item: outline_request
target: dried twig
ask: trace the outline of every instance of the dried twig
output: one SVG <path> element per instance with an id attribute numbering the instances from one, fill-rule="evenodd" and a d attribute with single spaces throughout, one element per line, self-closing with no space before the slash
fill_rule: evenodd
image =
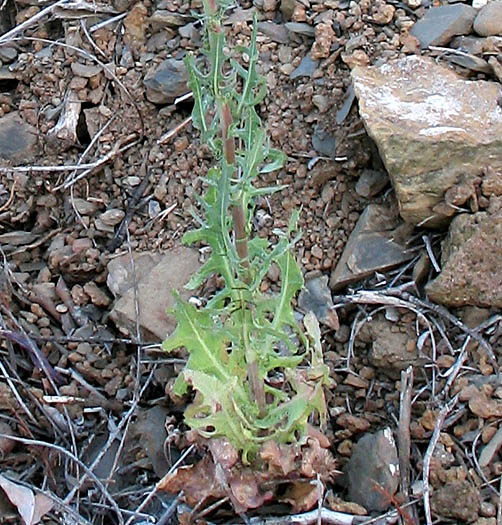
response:
<path id="1" fill-rule="evenodd" d="M 9 197 L 5 204 L 1 207 L 0 208 L 0 212 L 7 210 L 12 203 L 14 198 L 14 194 L 16 186 L 17 181 L 18 180 L 14 179 Z"/>
<path id="2" fill-rule="evenodd" d="M 439 439 L 440 433 L 446 417 L 454 407 L 458 400 L 458 395 L 443 406 L 439 413 L 432 436 L 431 437 L 427 450 L 424 456 L 423 465 L 423 499 L 426 522 L 427 525 L 432 525 L 432 520 L 430 504 L 429 485 L 429 479 L 430 465 L 433 453 Z"/>
<path id="3" fill-rule="evenodd" d="M 411 405 L 413 386 L 413 367 L 409 366 L 406 370 L 401 372 L 400 412 L 399 413 L 399 425 L 397 430 L 401 491 L 404 497 L 404 503 L 408 503 L 410 499 L 410 454 L 411 442 L 410 433 L 411 411 Z M 414 523 L 417 523 L 415 508 L 410 508 L 411 513 L 410 517 Z"/>

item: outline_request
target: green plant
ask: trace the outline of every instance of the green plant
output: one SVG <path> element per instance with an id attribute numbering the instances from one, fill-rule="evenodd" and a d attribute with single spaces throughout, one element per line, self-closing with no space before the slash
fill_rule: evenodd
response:
<path id="1" fill-rule="evenodd" d="M 318 329 L 312 315 L 306 318 L 313 346 L 300 328 L 294 316 L 292 300 L 303 285 L 302 274 L 291 252 L 297 238 L 290 238 L 297 229 L 298 213 L 294 213 L 287 232 L 277 232 L 278 240 L 273 246 L 268 240 L 252 235 L 252 221 L 256 198 L 282 189 L 282 187 L 258 188 L 253 184 L 259 174 L 279 170 L 285 159 L 284 153 L 271 148 L 256 108 L 266 95 L 266 81 L 256 70 L 258 58 L 255 20 L 249 46 L 236 47 L 237 57 L 228 52 L 222 20 L 230 0 L 203 0 L 204 47 L 202 60 L 198 61 L 190 54 L 186 60 L 194 97 L 193 122 L 219 164 L 207 172 L 207 192 L 199 201 L 203 216 L 195 216 L 200 228 L 186 233 L 183 240 L 186 244 L 205 243 L 211 247 L 210 258 L 186 286 L 191 289 L 197 288 L 213 275 L 221 277 L 222 287 L 201 309 L 181 300 L 178 293 L 174 313 L 177 319 L 177 328 L 162 345 L 167 352 L 183 346 L 190 352 L 187 364 L 175 383 L 174 392 L 182 396 L 190 385 L 196 392 L 194 402 L 184 411 L 187 424 L 205 437 L 226 437 L 242 454 L 243 461 L 248 462 L 264 442 L 271 439 L 281 443 L 303 443 L 306 437 L 308 419 L 315 410 L 323 421 L 326 416 L 323 388 L 329 381 L 327 367 L 323 364 Z M 272 263 L 277 263 L 281 273 L 281 290 L 275 295 L 261 293 L 261 285 Z M 308 370 L 298 367 L 307 358 L 311 358 Z"/>

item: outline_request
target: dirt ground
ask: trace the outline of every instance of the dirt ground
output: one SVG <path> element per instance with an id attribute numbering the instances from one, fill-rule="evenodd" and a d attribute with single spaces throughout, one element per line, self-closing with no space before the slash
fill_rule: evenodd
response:
<path id="1" fill-rule="evenodd" d="M 45 491 L 54 505 L 44 516 L 43 523 L 175 523 L 182 514 L 181 498 L 153 490 L 157 481 L 179 459 L 192 464 L 197 456 L 191 448 L 184 457 L 182 407 L 165 394 L 182 361 L 162 355 L 158 340 L 138 340 L 123 335 L 109 319 L 114 300 L 106 285 L 108 262 L 122 255 L 145 251 L 167 252 L 180 243 L 183 233 L 194 224 L 190 212 L 212 160 L 189 121 L 191 100 L 155 104 L 146 99 L 145 76 L 166 58 L 180 59 L 200 46 L 196 27 L 179 31 L 193 21 L 190 10 L 200 10 L 200 2 L 116 0 L 108 4 L 82 3 L 56 7 L 7 39 L 13 55 L 0 52 L 0 117 L 15 112 L 36 131 L 36 141 L 18 157 L 0 163 L 1 314 L 0 367 L 0 446 L 1 461 L 0 522 L 19 523 L 19 507 L 4 496 L 14 491 L 1 479 L 19 482 L 29 493 Z M 337 331 L 323 326 L 323 347 L 335 386 L 327 393 L 330 417 L 327 432 L 339 471 L 343 471 L 360 436 L 390 427 L 399 439 L 408 395 L 411 450 L 404 466 L 409 472 L 408 494 L 389 495 L 382 511 L 370 513 L 392 522 L 425 523 L 421 481 L 426 474 L 432 489 L 434 523 L 494 523 L 500 504 L 501 461 L 495 448 L 488 464 L 479 464 L 479 447 L 493 441 L 501 411 L 498 372 L 487 359 L 481 344 L 455 321 L 457 314 L 426 303 L 419 287 L 396 306 L 385 292 L 410 280 L 414 265 L 408 264 L 354 285 L 350 291 L 373 290 L 379 296 L 372 303 L 334 297 L 341 326 Z M 259 32 L 260 72 L 267 77 L 268 93 L 259 110 L 274 145 L 288 156 L 283 170 L 263 177 L 259 184 L 286 184 L 286 189 L 257 204 L 256 235 L 271 236 L 274 228 L 284 227 L 293 209 L 301 208 L 300 225 L 304 233 L 295 251 L 306 277 L 331 274 L 362 211 L 371 202 L 396 206 L 390 184 L 369 201 L 354 190 L 364 169 L 382 169 L 381 161 L 359 118 L 355 104 L 345 117 L 341 111 L 349 94 L 350 68 L 355 64 L 374 64 L 408 53 L 398 35 L 421 14 L 401 2 L 301 0 L 297 2 L 255 1 L 260 22 L 270 21 L 283 31 L 287 20 L 298 25 L 272 36 Z M 20 26 L 52 3 L 6 0 L 0 7 L 0 34 Z M 233 23 L 226 28 L 235 44 L 248 41 L 252 3 L 240 0 L 232 11 Z M 342 475 L 325 488 L 328 508 L 353 515 L 366 512 L 350 504 Z M 239 522 L 227 502 L 207 501 L 191 517 L 223 523 Z M 469 310 L 461 314 L 470 328 L 484 321 L 487 339 L 496 351 L 500 330 L 489 311 Z M 79 103 L 76 126 L 56 131 L 69 96 Z M 260 519 L 297 512 L 295 505 L 274 502 L 259 509 Z M 294 73 L 308 54 L 316 62 L 308 76 Z M 406 389 L 400 372 L 409 364 L 414 365 L 414 383 Z M 422 230 L 406 234 L 420 253 Z M 432 248 L 438 252 L 443 232 L 430 233 Z M 383 357 L 375 356 L 375 341 L 381 342 Z M 151 21 L 152 14 L 163 10 L 163 21 Z M 99 27 L 94 26 L 123 13 L 130 13 Z M 114 74 L 92 67 L 110 64 Z M 392 350 L 393 345 L 405 348 L 407 355 Z M 450 513 L 459 500 L 464 508 Z M 94 475 L 85 468 L 94 463 Z"/>

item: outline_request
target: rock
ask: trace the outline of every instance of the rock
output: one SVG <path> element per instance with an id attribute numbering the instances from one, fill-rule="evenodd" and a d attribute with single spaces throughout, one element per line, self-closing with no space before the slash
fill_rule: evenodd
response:
<path id="1" fill-rule="evenodd" d="M 359 178 L 355 188 L 356 192 L 363 197 L 367 198 L 371 198 L 378 194 L 388 183 L 389 181 L 387 174 L 381 171 L 368 169 L 364 169 Z"/>
<path id="2" fill-rule="evenodd" d="M 295 8 L 296 2 L 296 0 L 281 0 L 280 10 L 283 18 L 283 20 L 290 20 L 293 14 Z"/>
<path id="3" fill-rule="evenodd" d="M 315 71 L 319 61 L 313 60 L 310 56 L 306 55 L 301 61 L 297 68 L 292 71 L 290 75 L 290 79 L 295 79 L 300 77 L 307 76 L 311 78 Z"/>
<path id="4" fill-rule="evenodd" d="M 109 296 L 102 290 L 97 286 L 95 282 L 91 281 L 92 282 L 85 283 L 83 287 L 84 292 L 88 295 L 91 300 L 93 304 L 99 307 L 107 307 L 111 301 Z"/>
<path id="5" fill-rule="evenodd" d="M 74 198 L 73 200 L 69 200 L 69 204 L 72 204 L 80 215 L 93 215 L 97 211 L 97 207 L 95 203 L 87 201 L 86 199 L 78 198 Z"/>
<path id="6" fill-rule="evenodd" d="M 180 27 L 185 25 L 188 23 L 193 21 L 193 17 L 186 15 L 180 14 L 166 10 L 156 9 L 158 10 L 154 11 L 150 18 L 150 21 L 153 25 L 154 23 L 161 27 Z"/>
<path id="7" fill-rule="evenodd" d="M 107 284 L 108 288 L 115 297 L 121 297 L 133 284 L 133 274 L 130 262 L 130 255 L 125 255 L 120 257 L 112 259 L 107 266 L 108 275 L 107 276 Z M 160 255 L 152 252 L 142 252 L 133 254 L 133 258 L 135 265 L 135 272 L 137 282 L 141 281 L 151 271 L 154 266 L 160 262 Z"/>
<path id="8" fill-rule="evenodd" d="M 497 102 L 500 84 L 483 81 L 465 81 L 454 72 L 426 57 L 410 56 L 376 67 L 357 67 L 352 73 L 355 91 L 359 101 L 359 110 L 369 134 L 376 143 L 395 190 L 400 206 L 400 212 L 405 221 L 415 224 L 422 223 L 431 227 L 444 224 L 457 209 L 453 206 L 444 206 L 444 196 L 448 189 L 461 182 L 465 186 L 473 185 L 471 180 L 480 175 L 483 165 L 489 164 L 496 170 L 502 169 L 502 159 L 499 154 L 502 143 L 502 110 Z"/>
<path id="9" fill-rule="evenodd" d="M 336 291 L 348 285 L 371 275 L 376 271 L 383 272 L 412 258 L 413 254 L 407 252 L 405 248 L 393 240 L 393 233 L 399 222 L 384 205 L 370 204 L 363 212 L 349 238 L 341 257 L 330 278 L 330 288 Z"/>
<path id="10" fill-rule="evenodd" d="M 298 300 L 298 306 L 305 312 L 312 311 L 319 321 L 333 329 L 338 330 L 340 326 L 336 312 L 333 308 L 333 302 L 330 291 L 328 287 L 328 276 L 321 276 L 306 281 L 305 286 L 300 292 Z"/>
<path id="11" fill-rule="evenodd" d="M 380 369 L 391 377 L 396 379 L 400 377 L 400 372 L 411 365 L 421 365 L 423 360 L 419 359 L 415 341 L 416 337 L 411 333 L 394 330 L 394 323 L 387 321 L 383 315 L 378 315 L 369 323 L 364 328 L 367 332 L 361 332 L 359 337 L 364 338 L 366 334 L 371 342 L 371 348 L 369 358 L 371 364 L 375 367 Z"/>
<path id="12" fill-rule="evenodd" d="M 273 41 L 280 43 L 286 44 L 289 40 L 289 33 L 283 24 L 278 24 L 268 21 L 258 22 L 258 31 L 262 33 Z"/>
<path id="13" fill-rule="evenodd" d="M 162 478 L 170 468 L 164 452 L 164 445 L 168 436 L 165 423 L 169 415 L 169 411 L 164 407 L 158 405 L 148 409 L 144 409 L 138 406 L 136 421 L 132 424 L 131 434 L 137 437 L 141 448 L 145 452 L 152 464 L 153 469 L 157 478 Z"/>
<path id="14" fill-rule="evenodd" d="M 492 463 L 493 458 L 498 451 L 502 445 L 502 428 L 499 428 L 494 435 L 486 445 L 481 451 L 479 458 L 479 464 L 482 468 L 486 467 Z"/>
<path id="15" fill-rule="evenodd" d="M 158 66 L 156 70 L 147 74 L 144 80 L 146 88 L 146 98 L 151 102 L 157 104 L 165 104 L 172 103 L 178 97 L 188 92 L 188 73 L 183 61 L 170 58 L 165 60 Z"/>
<path id="16" fill-rule="evenodd" d="M 309 37 L 315 37 L 315 28 L 306 23 L 300 22 L 289 22 L 285 24 L 286 29 L 291 32 L 294 33 Z"/>
<path id="17" fill-rule="evenodd" d="M 458 216 L 452 221 L 447 238 L 444 242 L 441 259 L 442 269 L 440 275 L 426 286 L 426 291 L 430 299 L 438 303 L 453 307 L 468 305 L 502 308 L 502 267 L 500 263 L 502 259 L 502 213 L 493 216 L 484 211 L 473 214 L 464 213 Z"/>
<path id="18" fill-rule="evenodd" d="M 502 417 L 502 402 L 499 400 L 492 399 L 487 396 L 484 392 L 479 391 L 472 395 L 469 399 L 469 408 L 471 412 L 475 415 L 485 419 L 495 417 Z"/>
<path id="19" fill-rule="evenodd" d="M 111 227 L 118 225 L 122 221 L 125 216 L 125 212 L 121 209 L 111 208 L 103 213 L 99 216 L 100 220 L 106 225 Z"/>
<path id="20" fill-rule="evenodd" d="M 467 481 L 452 481 L 444 485 L 432 493 L 431 498 L 431 507 L 433 512 L 445 518 L 457 519 L 469 523 L 475 520 L 478 516 L 480 505 L 480 497 L 479 490 Z"/>
<path id="21" fill-rule="evenodd" d="M 477 12 L 473 7 L 461 3 L 457 4 L 428 8 L 424 17 L 416 22 L 409 33 L 419 40 L 422 48 L 426 48 L 429 46 L 445 46 L 455 35 L 468 35 L 471 31 Z"/>
<path id="22" fill-rule="evenodd" d="M 332 158 L 336 157 L 336 141 L 334 136 L 329 132 L 323 129 L 319 126 L 316 126 L 312 135 L 312 144 L 315 150 L 321 155 Z"/>
<path id="23" fill-rule="evenodd" d="M 365 432 L 370 428 L 371 424 L 367 419 L 359 417 L 346 413 L 339 415 L 336 420 L 336 424 L 348 430 L 352 433 Z"/>
<path id="24" fill-rule="evenodd" d="M 37 130 L 32 126 L 26 123 L 20 116 L 18 112 L 11 112 L 0 118 L 0 159 L 10 160 L 14 163 L 21 162 L 25 163 L 34 159 L 36 152 L 35 147 L 37 143 Z"/>
<path id="25" fill-rule="evenodd" d="M 148 10 L 142 2 L 137 2 L 129 11 L 123 22 L 124 28 L 124 42 L 133 49 L 139 49 L 146 42 L 146 30 L 148 26 Z"/>
<path id="26" fill-rule="evenodd" d="M 494 1 L 481 8 L 474 21 L 473 27 L 475 32 L 479 35 L 483 36 L 502 35 L 502 1 Z"/>
<path id="27" fill-rule="evenodd" d="M 350 459 L 346 467 L 345 472 L 348 485 L 348 494 L 350 500 L 364 507 L 369 511 L 385 511 L 391 504 L 388 495 L 393 496 L 398 488 L 399 480 L 399 466 L 396 445 L 390 428 L 386 428 L 374 434 L 367 434 L 360 439 L 355 446 Z"/>
<path id="28" fill-rule="evenodd" d="M 488 74 L 492 73 L 492 66 L 485 60 L 481 58 L 471 54 L 467 54 L 463 52 L 453 51 L 447 52 L 442 56 L 449 62 L 454 63 L 468 69 Z"/>
<path id="29" fill-rule="evenodd" d="M 16 48 L 7 46 L 3 46 L 1 47 L 0 48 L 0 60 L 4 63 L 10 63 L 14 61 L 17 57 L 18 56 L 18 52 Z"/>
<path id="30" fill-rule="evenodd" d="M 102 69 L 100 65 L 87 65 L 77 62 L 71 62 L 71 68 L 73 75 L 78 76 L 76 77 L 90 78 L 100 73 Z"/>
<path id="31" fill-rule="evenodd" d="M 173 290 L 178 290 L 184 299 L 188 299 L 190 292 L 182 289 L 200 266 L 197 250 L 181 246 L 165 253 L 157 264 L 152 265 L 148 271 L 142 263 L 136 263 L 137 295 L 139 307 L 139 322 L 143 338 L 150 340 L 162 340 L 175 328 L 176 320 L 165 312 L 174 306 Z M 115 304 L 110 316 L 120 330 L 126 334 L 136 334 L 135 305 L 135 297 L 132 277 L 128 283 L 130 287 Z M 129 255 L 121 257 L 124 268 L 120 272 L 115 268 L 115 273 L 131 275 Z M 122 289 L 127 285 L 123 282 L 117 287 L 117 280 L 113 284 L 109 284 L 111 290 L 118 288 Z M 150 253 L 149 257 L 153 257 Z"/>

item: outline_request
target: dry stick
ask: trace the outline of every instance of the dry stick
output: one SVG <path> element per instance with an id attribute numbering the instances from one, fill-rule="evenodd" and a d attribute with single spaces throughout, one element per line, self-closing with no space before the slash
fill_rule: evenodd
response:
<path id="1" fill-rule="evenodd" d="M 468 356 L 467 350 L 467 346 L 470 341 L 470 336 L 467 336 L 461 349 L 460 353 L 455 362 L 448 370 L 448 378 L 441 395 L 446 398 L 448 396 L 449 390 L 461 369 Z M 445 377 L 446 373 L 442 375 Z"/>
<path id="2" fill-rule="evenodd" d="M 79 170 L 84 170 L 91 169 L 96 167 L 96 162 L 92 162 L 94 163 L 89 163 L 73 165 L 63 166 L 52 165 L 42 166 L 22 166 L 0 167 L 0 173 L 21 172 L 21 173 L 30 172 L 43 172 L 52 171 L 57 172 Z"/>
<path id="3" fill-rule="evenodd" d="M 172 129 L 167 132 L 163 135 L 157 140 L 157 144 L 162 145 L 168 142 L 170 138 L 171 138 L 178 133 L 178 132 L 192 121 L 192 116 L 189 116 L 179 124 Z"/>
<path id="4" fill-rule="evenodd" d="M 0 208 L 0 212 L 7 210 L 13 201 L 14 199 L 14 193 L 17 182 L 16 178 L 13 182 L 13 184 L 11 190 L 10 195 L 6 203 L 1 207 Z"/>
<path id="5" fill-rule="evenodd" d="M 438 416 L 435 427 L 426 452 L 424 456 L 423 465 L 423 500 L 425 516 L 427 525 L 432 525 L 432 520 L 430 504 L 429 487 L 429 474 L 431 461 L 434 450 L 439 439 L 440 433 L 446 417 L 454 407 L 458 400 L 458 395 L 443 406 Z"/>
<path id="6" fill-rule="evenodd" d="M 388 525 L 396 523 L 399 518 L 398 512 L 394 511 L 384 516 L 368 520 L 368 517 L 356 516 L 331 510 L 323 507 L 320 512 L 322 524 L 331 525 L 364 525 L 377 522 L 382 525 Z M 249 525 L 314 525 L 318 522 L 319 516 L 319 510 L 316 509 L 305 513 L 287 516 L 263 518 L 256 517 L 249 520 Z"/>
<path id="7" fill-rule="evenodd" d="M 499 489 L 497 511 L 497 525 L 502 525 L 502 475 L 500 478 L 499 485 Z"/>
<path id="8" fill-rule="evenodd" d="M 410 454 L 411 442 L 410 433 L 411 411 L 411 404 L 413 385 L 413 367 L 409 366 L 406 370 L 401 372 L 400 410 L 399 415 L 398 440 L 399 461 L 401 490 L 404 496 L 404 504 L 409 503 L 410 499 Z M 418 523 L 415 509 L 413 506 L 410 510 L 410 516 L 414 523 Z"/>

